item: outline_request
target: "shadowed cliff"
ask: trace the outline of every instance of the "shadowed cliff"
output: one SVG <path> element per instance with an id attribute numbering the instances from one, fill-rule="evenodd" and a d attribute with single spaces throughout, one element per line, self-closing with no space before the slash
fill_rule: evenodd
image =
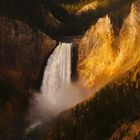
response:
<path id="1" fill-rule="evenodd" d="M 28 102 L 29 98 L 32 93 L 31 90 L 40 88 L 41 80 L 43 76 L 44 67 L 50 54 L 56 46 L 56 42 L 49 37 L 45 34 L 38 30 L 33 29 L 25 23 L 18 20 L 14 20 L 6 17 L 0 17 L 0 140 L 6 139 L 8 140 L 17 139 L 21 138 L 21 132 L 23 128 L 24 122 L 25 113 L 27 113 L 28 106 Z"/>
<path id="2" fill-rule="evenodd" d="M 38 82 L 41 71 L 42 66 L 51 52 L 55 47 L 56 46 L 56 42 L 46 35 L 40 31 L 38 30 L 33 29 L 26 24 L 26 23 L 16 20 L 8 19 L 10 18 L 1 17 L 0 20 L 0 66 L 1 64 L 0 71 L 0 78 L 8 83 L 12 84 L 12 85 L 20 90 L 23 90 L 24 88 L 33 87 Z"/>

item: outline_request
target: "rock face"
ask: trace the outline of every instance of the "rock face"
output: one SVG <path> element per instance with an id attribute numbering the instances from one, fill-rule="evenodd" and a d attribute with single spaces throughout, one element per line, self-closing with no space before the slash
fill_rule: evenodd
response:
<path id="1" fill-rule="evenodd" d="M 0 111 L 0 140 L 7 139 L 7 140 L 14 139 L 21 139 L 21 132 L 23 127 L 24 121 L 24 116 L 26 111 L 28 107 L 29 93 L 29 89 L 40 84 L 36 84 L 39 80 L 43 66 L 44 64 L 44 69 L 46 64 L 47 58 L 56 46 L 56 42 L 49 37 L 43 33 L 30 27 L 25 23 L 17 20 L 13 20 L 5 17 L 0 17 Z M 43 72 L 42 75 L 43 77 Z"/>
<path id="2" fill-rule="evenodd" d="M 25 87 L 27 87 L 31 86 L 37 82 L 41 71 L 41 68 L 46 59 L 51 52 L 55 47 L 56 46 L 56 42 L 49 37 L 43 33 L 37 30 L 31 28 L 26 24 L 22 22 L 17 20 L 13 20 L 5 17 L 1 17 L 0 20 L 0 79 L 5 81 L 13 86 L 17 89 L 21 90 Z"/>
<path id="3" fill-rule="evenodd" d="M 82 39 L 79 46 L 78 59 L 78 64 L 77 68 L 79 75 L 79 76 L 83 81 L 84 86 L 89 87 L 94 87 L 103 86 L 109 82 L 121 76 L 135 66 L 140 62 L 140 46 L 139 48 L 140 40 L 139 34 L 140 30 L 140 1 L 133 3 L 131 10 L 131 13 L 129 14 L 127 18 L 124 22 L 121 30 L 119 36 L 114 36 L 113 29 L 111 22 L 108 16 L 104 18 L 99 19 L 96 25 L 92 26 L 86 33 Z"/>

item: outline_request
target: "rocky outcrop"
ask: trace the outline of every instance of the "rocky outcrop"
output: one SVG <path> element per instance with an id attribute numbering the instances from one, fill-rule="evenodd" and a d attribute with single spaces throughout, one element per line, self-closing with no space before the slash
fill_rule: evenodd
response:
<path id="1" fill-rule="evenodd" d="M 9 18 L 3 17 L 1 17 L 0 20 L 0 79 L 3 80 L 19 90 L 22 90 L 29 87 L 34 85 L 39 79 L 40 73 L 41 73 L 41 69 L 46 59 L 54 48 L 55 48 L 56 42 L 49 37 L 45 34 L 38 30 L 33 29 L 25 23 L 17 20 L 13 20 Z"/>
<path id="2" fill-rule="evenodd" d="M 121 30 L 119 36 L 114 36 L 113 29 L 111 22 L 108 16 L 104 18 L 99 19 L 97 23 L 88 30 L 82 39 L 79 46 L 79 50 L 78 65 L 77 69 L 79 74 L 79 78 L 83 79 L 83 84 L 87 87 L 94 87 L 98 88 L 99 86 L 103 86 L 109 82 L 121 76 L 134 67 L 140 62 L 140 46 L 139 48 L 140 40 L 139 36 L 140 28 L 140 1 L 133 3 L 131 10 L 131 13 L 129 14 L 127 18 L 124 22 Z"/>

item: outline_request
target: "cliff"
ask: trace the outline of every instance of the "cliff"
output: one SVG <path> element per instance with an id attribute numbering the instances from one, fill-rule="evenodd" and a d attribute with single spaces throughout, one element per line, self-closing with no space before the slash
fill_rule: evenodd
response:
<path id="1" fill-rule="evenodd" d="M 131 12 L 125 20 L 120 31 L 120 34 L 117 36 L 114 35 L 113 28 L 109 17 L 107 16 L 98 20 L 98 22 L 89 29 L 85 34 L 81 41 L 79 46 L 78 57 L 78 64 L 77 69 L 79 74 L 79 78 L 83 80 L 83 82 L 84 86 L 89 87 L 89 88 L 94 87 L 98 88 L 99 86 L 103 86 L 109 82 L 115 80 L 115 79 L 120 77 L 137 65 L 140 61 L 140 50 L 139 46 L 140 42 L 139 34 L 140 30 L 140 23 L 139 19 L 140 15 L 140 2 L 138 1 L 133 4 L 131 8 Z"/>
<path id="2" fill-rule="evenodd" d="M 0 138 L 1 140 L 5 139 L 9 140 L 14 139 L 21 139 L 21 132 L 23 128 L 25 121 L 25 113 L 27 113 L 28 106 L 28 102 L 30 95 L 30 89 L 39 87 L 39 84 L 41 84 L 41 78 L 43 75 L 44 68 L 47 62 L 47 58 L 56 46 L 56 42 L 49 37 L 45 34 L 38 30 L 35 30 L 25 23 L 18 20 L 14 20 L 6 17 L 0 17 Z"/>
<path id="3" fill-rule="evenodd" d="M 0 17 L 0 66 L 1 64 L 0 71 L 0 79 L 10 84 L 16 88 L 17 89 L 22 90 L 25 88 L 33 86 L 38 82 L 41 75 L 42 66 L 45 65 L 46 59 L 55 47 L 57 43 L 45 34 L 38 30 L 33 29 L 25 23 L 18 20 L 13 20 L 9 18 L 4 17 Z"/>

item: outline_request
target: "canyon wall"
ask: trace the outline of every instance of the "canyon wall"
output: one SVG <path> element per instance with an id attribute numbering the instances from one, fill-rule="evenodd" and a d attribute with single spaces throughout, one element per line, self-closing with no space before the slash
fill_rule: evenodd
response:
<path id="1" fill-rule="evenodd" d="M 31 86 L 33 86 L 39 81 L 39 77 L 41 74 L 42 66 L 46 64 L 46 59 L 56 46 L 56 42 L 49 37 L 45 34 L 38 30 L 32 28 L 25 23 L 18 20 L 14 20 L 6 17 L 0 17 L 0 69 L 0 79 L 10 84 L 16 88 L 20 90 L 22 90 Z"/>
<path id="2" fill-rule="evenodd" d="M 28 101 L 31 94 L 30 89 L 39 87 L 41 83 L 41 77 L 43 77 L 44 68 L 47 62 L 47 58 L 56 46 L 56 41 L 53 40 L 45 34 L 40 31 L 36 29 L 31 28 L 30 26 L 25 23 L 18 20 L 14 20 L 7 17 L 0 17 L 0 138 L 1 140 L 5 139 L 9 140 L 14 139 L 21 139 L 21 133 L 25 124 L 25 114 L 27 113 L 28 105 L 29 105 Z"/>
<path id="3" fill-rule="evenodd" d="M 85 34 L 81 41 L 79 46 L 78 57 L 78 64 L 77 69 L 79 74 L 79 78 L 83 80 L 83 85 L 90 88 L 96 87 L 103 86 L 109 82 L 115 80 L 115 79 L 120 77 L 137 65 L 139 64 L 140 60 L 140 46 L 139 48 L 140 40 L 139 34 L 140 30 L 140 1 L 139 1 L 132 4 L 131 11 L 127 18 L 125 19 L 119 34 L 118 36 L 115 36 L 114 33 L 110 18 L 107 16 L 98 20 L 98 22 L 89 29 Z"/>

